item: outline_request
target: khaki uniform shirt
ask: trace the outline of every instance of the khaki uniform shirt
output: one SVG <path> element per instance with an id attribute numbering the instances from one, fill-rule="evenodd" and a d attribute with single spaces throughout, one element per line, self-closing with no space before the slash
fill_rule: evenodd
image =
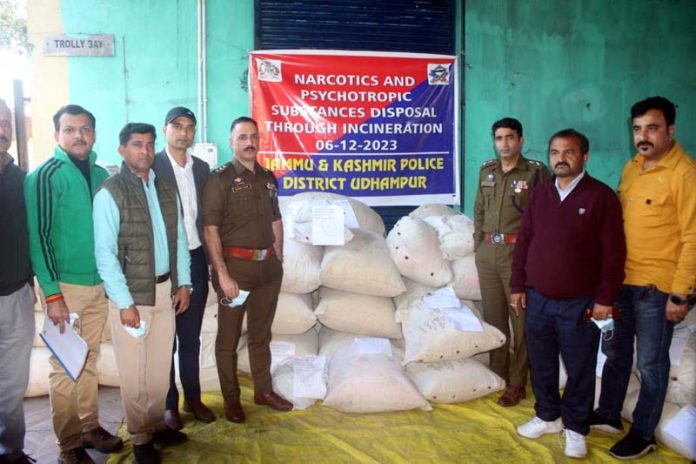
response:
<path id="1" fill-rule="evenodd" d="M 520 156 L 515 166 L 508 173 L 503 173 L 500 159 L 495 159 L 484 162 L 480 169 L 479 182 L 474 208 L 474 240 L 476 249 L 483 239 L 485 233 L 517 234 L 519 228 L 522 214 L 527 203 L 532 189 L 550 177 L 549 173 L 545 165 L 538 161 L 526 159 Z"/>
<path id="2" fill-rule="evenodd" d="M 212 172 L 205 187 L 202 204 L 204 225 L 217 225 L 223 247 L 233 246 L 254 249 L 264 249 L 273 245 L 275 240 L 272 228 L 272 222 L 282 219 L 278 203 L 278 189 L 276 179 L 272 172 L 255 163 L 253 172 L 245 168 L 237 159 L 233 160 Z"/>

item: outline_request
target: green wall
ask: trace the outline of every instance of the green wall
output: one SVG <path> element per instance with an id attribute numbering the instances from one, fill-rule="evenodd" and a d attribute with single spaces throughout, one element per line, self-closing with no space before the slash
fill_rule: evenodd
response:
<path id="1" fill-rule="evenodd" d="M 693 26 L 696 15 L 696 1 L 690 0 L 524 0 L 459 0 L 457 18 L 457 53 L 462 58 L 464 110 L 462 140 L 463 195 L 466 213 L 471 213 L 480 163 L 495 156 L 490 131 L 491 122 L 508 115 L 519 118 L 525 126 L 525 156 L 545 160 L 547 138 L 557 130 L 571 126 L 587 134 L 591 144 L 590 173 L 615 187 L 623 165 L 633 154 L 627 113 L 632 103 L 647 96 L 662 94 L 678 104 L 677 137 L 687 150 L 696 155 L 696 34 Z M 118 130 L 128 121 L 146 121 L 161 129 L 165 112 L 174 105 L 185 105 L 197 111 L 196 0 L 100 0 L 87 9 L 83 0 L 61 0 L 65 33 L 112 33 L 117 38 L 114 58 L 69 58 L 70 100 L 93 110 L 99 123 L 96 149 L 106 163 L 120 163 L 116 150 Z M 230 120 L 248 112 L 248 92 L 241 86 L 248 66 L 247 53 L 253 49 L 254 0 L 211 0 L 207 1 L 208 55 L 208 140 L 217 143 L 221 163 L 231 158 L 227 142 Z M 158 149 L 164 145 L 160 136 Z"/>
<path id="2" fill-rule="evenodd" d="M 121 164 L 117 151 L 119 130 L 127 122 L 147 122 L 155 125 L 158 131 L 157 149 L 164 147 L 160 131 L 167 110 L 173 106 L 184 105 L 197 112 L 197 13 L 195 0 L 146 1 L 142 0 L 105 0 L 94 3 L 99 5 L 87 9 L 83 0 L 63 0 L 61 4 L 65 33 L 105 33 L 115 35 L 115 57 L 102 58 L 73 57 L 69 59 L 70 102 L 81 104 L 94 113 L 97 119 L 97 141 L 95 148 L 101 160 L 108 164 Z M 253 49 L 253 0 L 213 0 L 207 2 L 208 63 L 208 140 L 218 144 L 219 159 L 226 162 L 230 157 L 227 141 L 230 121 L 248 111 L 248 93 L 240 87 L 240 79 L 247 67 L 246 53 Z"/>
<path id="3" fill-rule="evenodd" d="M 546 146 L 549 136 L 563 128 L 572 127 L 586 134 L 590 141 L 590 159 L 587 172 L 614 187 L 618 184 L 623 164 L 634 154 L 630 132 L 629 109 L 633 103 L 648 96 L 663 95 L 679 105 L 677 116 L 677 138 L 685 149 L 696 156 L 696 35 L 694 27 L 696 16 L 696 2 L 691 0 L 559 0 L 552 2 L 542 0 L 465 0 L 465 155 L 464 159 L 465 211 L 471 212 L 475 194 L 478 171 L 482 162 L 495 156 L 490 129 L 491 124 L 501 117 L 512 116 L 521 120 L 525 129 L 524 155 L 546 161 Z"/>

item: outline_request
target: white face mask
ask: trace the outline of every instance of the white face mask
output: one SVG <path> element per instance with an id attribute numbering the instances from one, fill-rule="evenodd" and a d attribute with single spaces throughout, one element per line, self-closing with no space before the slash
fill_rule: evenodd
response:
<path id="1" fill-rule="evenodd" d="M 597 320 L 593 318 L 591 319 L 600 330 L 605 341 L 607 341 L 613 338 L 614 325 L 614 321 L 610 315 L 607 319 L 603 320 Z"/>
<path id="2" fill-rule="evenodd" d="M 220 304 L 228 307 L 234 309 L 240 308 L 244 303 L 249 295 L 249 291 L 247 291 L 240 289 L 238 296 L 232 299 L 224 297 L 220 300 Z"/>

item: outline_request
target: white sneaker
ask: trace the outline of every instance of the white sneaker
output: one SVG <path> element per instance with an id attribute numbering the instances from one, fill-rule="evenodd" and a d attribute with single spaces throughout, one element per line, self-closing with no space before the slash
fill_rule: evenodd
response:
<path id="1" fill-rule="evenodd" d="M 565 455 L 569 457 L 576 458 L 583 458 L 586 456 L 587 452 L 585 436 L 571 430 L 565 428 L 565 437 L 566 441 L 565 450 Z"/>
<path id="2" fill-rule="evenodd" d="M 562 421 L 560 417 L 553 421 L 545 421 L 535 416 L 533 419 L 524 424 L 517 427 L 517 433 L 524 437 L 534 439 L 541 437 L 541 435 L 559 433 L 562 429 Z"/>

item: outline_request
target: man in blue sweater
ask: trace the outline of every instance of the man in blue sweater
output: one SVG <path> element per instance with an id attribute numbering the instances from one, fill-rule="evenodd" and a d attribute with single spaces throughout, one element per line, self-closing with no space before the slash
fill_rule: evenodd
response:
<path id="1" fill-rule="evenodd" d="M 588 175 L 584 168 L 589 156 L 589 142 L 584 135 L 571 128 L 554 133 L 549 142 L 549 163 L 555 175 L 535 189 L 524 213 L 513 256 L 511 283 L 511 304 L 517 310 L 526 309 L 526 331 L 532 386 L 536 399 L 536 417 L 517 428 L 519 434 L 528 438 L 537 438 L 545 434 L 558 433 L 564 428 L 566 440 L 565 455 L 580 458 L 586 455 L 585 437 L 589 432 L 589 417 L 593 407 L 596 359 L 600 331 L 589 317 L 601 322 L 609 317 L 623 280 L 626 252 L 620 203 L 616 195 L 609 187 Z M 563 359 L 569 375 L 563 397 L 559 397 L 559 353 Z"/>

